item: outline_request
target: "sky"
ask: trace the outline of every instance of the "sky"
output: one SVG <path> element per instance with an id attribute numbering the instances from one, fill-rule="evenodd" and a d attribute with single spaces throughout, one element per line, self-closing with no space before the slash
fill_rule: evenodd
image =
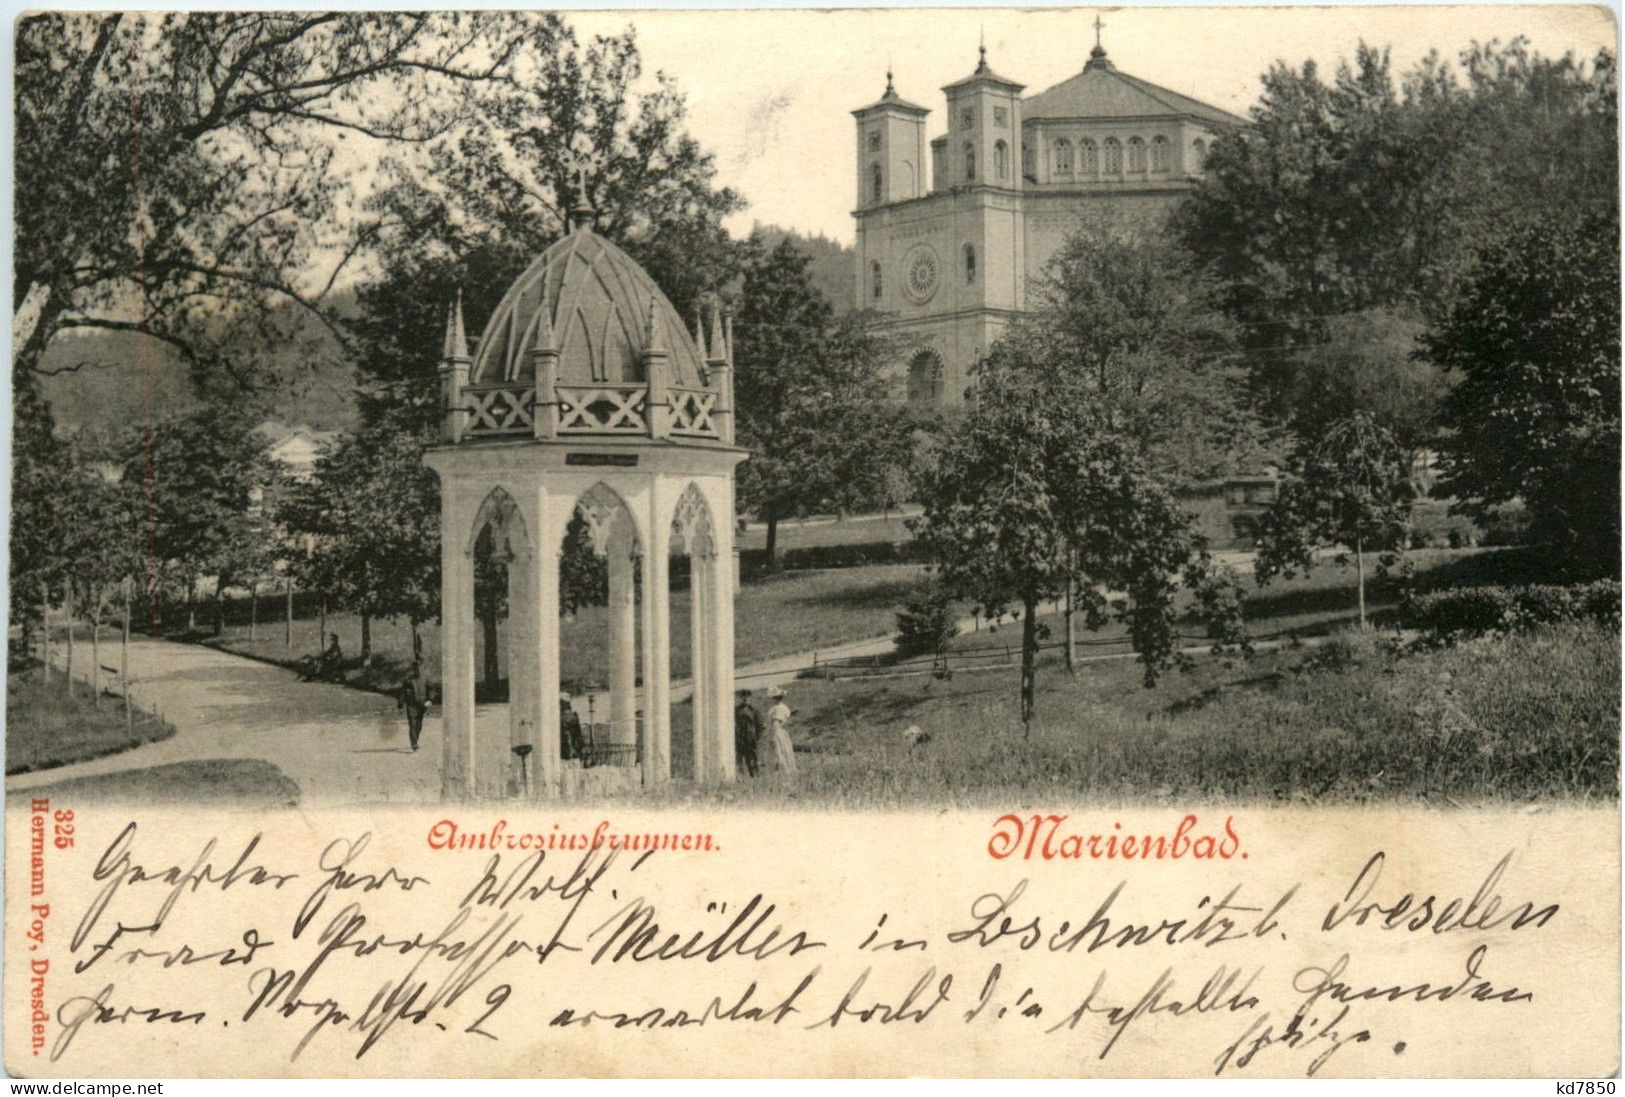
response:
<path id="1" fill-rule="evenodd" d="M 742 234 L 758 221 L 851 242 L 855 179 L 852 110 L 879 99 L 891 64 L 899 95 L 930 109 L 928 137 L 942 132 L 943 86 L 969 74 L 976 64 L 978 41 L 984 37 L 993 70 L 1037 93 L 1081 71 L 1094 41 L 1094 19 L 1103 19 L 1102 42 L 1118 69 L 1243 115 L 1257 97 L 1260 76 L 1278 58 L 1296 65 L 1311 57 L 1329 73 L 1363 41 L 1391 48 L 1394 70 L 1400 74 L 1432 49 L 1451 59 L 1472 42 L 1523 36 L 1544 55 L 1574 52 L 1588 59 L 1618 39 L 1613 14 L 1607 7 L 1545 6 L 1266 8 L 908 8 L 819 11 L 795 10 L 589 11 L 566 16 L 583 34 L 616 32 L 634 25 L 647 71 L 663 70 L 687 93 L 690 132 L 715 154 L 720 182 L 738 189 L 750 204 L 728 227 Z"/>

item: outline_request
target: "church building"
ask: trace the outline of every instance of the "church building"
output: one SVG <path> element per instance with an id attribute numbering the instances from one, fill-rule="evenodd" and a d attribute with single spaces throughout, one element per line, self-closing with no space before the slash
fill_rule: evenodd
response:
<path id="1" fill-rule="evenodd" d="M 947 132 L 927 141 L 928 109 L 900 98 L 890 73 L 879 101 L 855 111 L 857 151 L 856 307 L 882 313 L 881 331 L 906 341 L 906 396 L 912 403 L 961 403 L 971 370 L 1026 301 L 1026 289 L 1071 232 L 1092 215 L 1143 217 L 1167 213 L 1190 190 L 1215 136 L 1245 121 L 1228 112 L 1119 71 L 1100 44 L 1098 20 L 1096 44 L 1082 72 L 1041 93 L 1023 97 L 1024 85 L 993 72 L 984 47 L 974 73 L 945 87 Z"/>

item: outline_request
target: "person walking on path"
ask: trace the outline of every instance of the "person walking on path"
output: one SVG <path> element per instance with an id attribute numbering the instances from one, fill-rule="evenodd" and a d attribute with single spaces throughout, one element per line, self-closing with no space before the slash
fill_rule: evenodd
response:
<path id="1" fill-rule="evenodd" d="M 769 698 L 774 702 L 767 715 L 768 730 L 773 750 L 775 764 L 779 770 L 789 775 L 797 773 L 793 745 L 788 729 L 791 711 L 785 702 L 785 693 L 782 687 L 776 685 L 769 688 Z"/>
<path id="2" fill-rule="evenodd" d="M 413 752 L 418 751 L 424 716 L 429 704 L 428 684 L 423 675 L 420 661 L 415 660 L 398 693 L 398 708 L 404 709 L 407 717 L 410 745 Z"/>
<path id="3" fill-rule="evenodd" d="M 739 690 L 737 694 L 734 727 L 737 769 L 753 777 L 758 773 L 759 742 L 761 734 L 761 723 L 756 711 L 749 699 L 751 695 L 751 690 Z"/>

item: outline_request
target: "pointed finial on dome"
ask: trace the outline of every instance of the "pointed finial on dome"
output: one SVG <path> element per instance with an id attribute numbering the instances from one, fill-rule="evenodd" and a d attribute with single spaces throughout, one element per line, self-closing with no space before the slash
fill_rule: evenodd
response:
<path id="1" fill-rule="evenodd" d="M 985 27 L 983 27 L 979 34 L 979 61 L 975 71 L 979 74 L 986 73 L 990 71 L 987 61 L 987 49 L 985 43 Z"/>
<path id="2" fill-rule="evenodd" d="M 883 98 L 895 98 L 897 95 L 894 85 L 894 75 L 891 63 L 888 60 L 888 67 L 886 73 L 886 85 Z"/>
<path id="3" fill-rule="evenodd" d="M 470 357 L 467 344 L 463 315 L 462 300 L 462 290 L 458 288 L 453 304 L 449 307 L 443 342 L 442 360 L 446 362 L 467 361 Z"/>
<path id="4" fill-rule="evenodd" d="M 573 203 L 569 211 L 569 224 L 572 232 L 591 231 L 597 213 L 590 202 L 587 180 L 589 171 L 596 166 L 601 157 L 573 150 L 566 158 L 573 177 Z"/>
<path id="5" fill-rule="evenodd" d="M 708 357 L 712 360 L 726 360 L 728 356 L 724 334 L 721 300 L 719 296 L 713 295 L 711 299 L 711 319 L 710 352 Z"/>
<path id="6" fill-rule="evenodd" d="M 663 326 L 660 322 L 658 299 L 651 295 L 646 328 L 645 351 L 652 354 L 665 352 Z"/>
<path id="7" fill-rule="evenodd" d="M 544 296 L 537 309 L 535 348 L 540 351 L 557 353 L 559 349 L 557 337 L 551 319 L 551 308 Z"/>

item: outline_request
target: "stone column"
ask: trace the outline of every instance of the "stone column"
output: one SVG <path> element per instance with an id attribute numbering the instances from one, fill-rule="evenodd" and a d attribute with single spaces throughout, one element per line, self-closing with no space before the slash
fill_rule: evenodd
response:
<path id="1" fill-rule="evenodd" d="M 691 746 L 693 757 L 693 775 L 697 782 L 708 782 L 716 779 L 715 754 L 711 743 L 712 711 L 714 707 L 713 684 L 710 680 L 711 664 L 711 631 L 708 619 L 708 578 L 706 557 L 709 550 L 692 544 L 689 555 L 690 573 L 690 612 Z"/>
<path id="2" fill-rule="evenodd" d="M 734 516 L 732 512 L 717 516 L 713 530 L 714 550 L 706 565 L 709 578 L 707 586 L 710 611 L 711 678 L 716 704 L 713 717 L 714 737 L 718 751 L 717 779 L 726 782 L 736 777 L 736 759 L 734 745 L 734 609 L 735 581 L 721 573 L 725 567 L 731 572 L 737 559 L 733 544 Z"/>
<path id="3" fill-rule="evenodd" d="M 664 505 L 665 495 L 657 482 L 651 491 L 649 545 L 643 559 L 644 699 L 643 771 L 646 786 L 667 781 L 670 777 L 669 553 L 671 517 Z"/>
<path id="4" fill-rule="evenodd" d="M 442 667 L 441 671 L 443 752 L 442 775 L 443 798 L 462 799 L 473 795 L 474 699 L 474 629 L 473 562 L 469 548 L 471 503 L 466 497 L 475 487 L 442 478 Z"/>
<path id="5" fill-rule="evenodd" d="M 560 722 L 560 648 L 559 593 L 562 534 L 568 519 L 557 520 L 552 513 L 556 500 L 544 495 L 539 508 L 540 522 L 535 538 L 536 588 L 530 600 L 539 641 L 536 647 L 537 742 L 531 760 L 539 797 L 553 797 L 561 794 Z"/>
<path id="6" fill-rule="evenodd" d="M 610 742 L 618 746 L 635 744 L 637 740 L 636 717 L 636 616 L 637 612 L 632 544 L 629 536 L 611 537 L 608 553 L 609 642 L 610 652 Z M 628 520 L 623 515 L 618 521 Z"/>
<path id="7" fill-rule="evenodd" d="M 536 759 L 539 663 L 537 651 L 539 634 L 535 574 L 536 552 L 518 550 L 509 565 L 508 604 L 508 663 L 509 733 L 503 770 L 515 778 L 520 796 L 525 794 L 524 781 L 527 773 L 533 795 L 538 786 L 534 767 Z M 514 748 L 528 745 L 531 749 L 530 756 L 522 761 Z"/>

